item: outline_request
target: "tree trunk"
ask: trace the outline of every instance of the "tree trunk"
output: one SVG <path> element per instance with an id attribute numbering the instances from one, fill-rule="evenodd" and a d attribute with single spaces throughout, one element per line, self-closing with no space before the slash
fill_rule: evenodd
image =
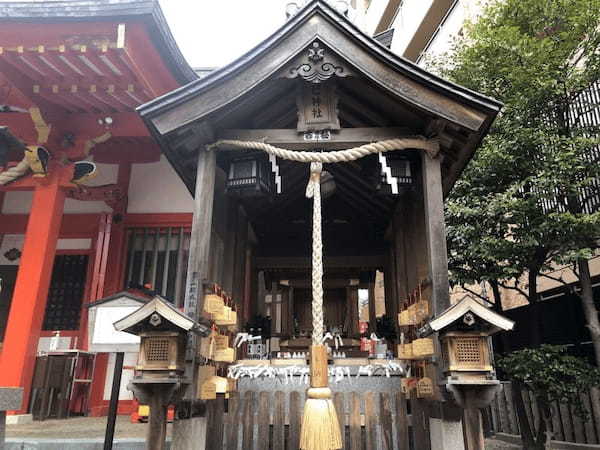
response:
<path id="1" fill-rule="evenodd" d="M 522 383 L 514 380 L 512 382 L 512 395 L 519 422 L 523 447 L 526 450 L 538 450 L 531 426 L 528 420 L 522 395 L 522 392 L 524 387 Z"/>
<path id="2" fill-rule="evenodd" d="M 552 410 L 550 407 L 547 397 L 536 397 L 536 399 L 541 417 L 540 418 L 540 426 L 538 431 L 537 436 L 538 445 L 540 449 L 550 449 L 551 441 L 553 436 L 552 427 Z"/>
<path id="3" fill-rule="evenodd" d="M 530 269 L 528 273 L 528 288 L 530 308 L 530 341 L 532 349 L 540 346 L 542 342 L 541 321 L 541 315 L 537 289 L 537 277 L 540 270 Z"/>
<path id="4" fill-rule="evenodd" d="M 490 280 L 489 282 L 492 289 L 493 296 L 494 300 L 494 310 L 499 313 L 503 312 L 502 300 L 498 280 Z M 506 332 L 500 332 L 500 340 L 502 347 L 502 353 L 506 354 L 511 351 L 511 347 L 510 340 Z"/>
<path id="5" fill-rule="evenodd" d="M 577 260 L 579 272 L 579 279 L 582 291 L 581 294 L 582 307 L 586 318 L 586 325 L 590 333 L 596 361 L 596 365 L 600 366 L 600 323 L 598 311 L 594 302 L 591 278 L 590 274 L 589 263 L 587 259 L 581 258 Z"/>

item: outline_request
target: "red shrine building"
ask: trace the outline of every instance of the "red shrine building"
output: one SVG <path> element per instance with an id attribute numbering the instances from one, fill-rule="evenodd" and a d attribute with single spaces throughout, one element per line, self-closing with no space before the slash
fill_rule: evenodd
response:
<path id="1" fill-rule="evenodd" d="M 35 396 L 36 386 L 44 386 L 44 367 L 36 367 L 36 355 L 52 352 L 74 353 L 76 364 L 83 364 L 81 379 L 76 373 L 65 376 L 74 380 L 58 398 L 70 397 L 70 410 L 95 415 L 106 414 L 112 379 L 113 354 L 87 355 L 87 304 L 132 286 L 150 286 L 176 302 L 182 302 L 193 205 L 192 196 L 162 155 L 135 108 L 199 77 L 187 64 L 173 39 L 156 0 L 126 0 L 121 1 L 7 2 L 0 3 L 0 206 L 0 386 L 19 386 L 25 388 L 21 413 L 37 408 L 36 403 L 48 400 Z M 132 394 L 125 387 L 135 364 L 135 355 L 125 358 L 121 396 L 120 413 L 132 411 Z M 97 175 L 83 182 L 74 163 L 83 160 L 94 161 Z M 19 165 L 28 151 L 35 161 L 25 171 L 19 171 Z M 49 154 L 48 162 L 37 147 L 43 147 Z M 54 366 L 54 373 L 73 369 Z M 169 264 L 165 264 L 165 253 L 169 252 Z"/>

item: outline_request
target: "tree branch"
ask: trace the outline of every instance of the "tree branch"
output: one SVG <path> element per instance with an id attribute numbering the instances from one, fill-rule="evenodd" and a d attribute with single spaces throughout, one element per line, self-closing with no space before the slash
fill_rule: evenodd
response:
<path id="1" fill-rule="evenodd" d="M 518 292 L 525 297 L 529 302 L 529 297 L 528 293 L 523 290 L 524 289 L 519 288 L 517 284 L 514 285 L 516 286 L 510 286 L 503 283 L 499 283 L 499 284 L 502 288 L 507 289 L 514 290 Z"/>

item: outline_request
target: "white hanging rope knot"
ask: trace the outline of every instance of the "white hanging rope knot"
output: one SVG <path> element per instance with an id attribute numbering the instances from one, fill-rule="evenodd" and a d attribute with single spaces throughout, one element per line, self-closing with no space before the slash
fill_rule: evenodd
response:
<path id="1" fill-rule="evenodd" d="M 375 142 L 344 150 L 323 152 L 307 151 L 294 151 L 273 146 L 264 142 L 232 140 L 219 140 L 206 146 L 207 151 L 224 146 L 250 150 L 260 150 L 283 159 L 307 163 L 311 162 L 330 163 L 354 161 L 370 154 L 407 149 L 416 149 L 425 151 L 430 157 L 434 158 L 438 155 L 440 147 L 438 138 L 433 138 L 429 139 L 419 136 L 409 137 L 392 139 Z"/>
<path id="2" fill-rule="evenodd" d="M 324 331 L 323 314 L 323 287 L 322 283 L 323 273 L 322 223 L 321 214 L 321 200 L 320 185 L 322 169 L 322 162 L 312 162 L 310 168 L 310 178 L 306 190 L 306 198 L 313 198 L 313 215 L 312 238 L 312 316 L 313 326 L 312 341 L 313 345 L 321 345 L 323 342 Z"/>

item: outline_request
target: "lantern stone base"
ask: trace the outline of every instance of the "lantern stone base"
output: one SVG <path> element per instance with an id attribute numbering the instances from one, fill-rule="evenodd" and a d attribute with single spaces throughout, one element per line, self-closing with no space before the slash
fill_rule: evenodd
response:
<path id="1" fill-rule="evenodd" d="M 147 379 L 133 379 L 128 385 L 128 389 L 132 391 L 140 403 L 150 406 L 150 413 L 147 427 L 146 446 L 147 450 L 164 450 L 166 438 L 167 408 L 181 400 L 183 394 L 188 384 L 182 380 L 166 378 L 164 379 L 157 379 L 153 378 Z"/>
<path id="2" fill-rule="evenodd" d="M 487 407 L 490 404 L 500 387 L 500 382 L 497 380 L 484 380 L 472 383 L 466 382 L 458 382 L 449 380 L 446 385 L 446 389 L 453 394 L 455 402 L 463 409 L 479 409 Z"/>

